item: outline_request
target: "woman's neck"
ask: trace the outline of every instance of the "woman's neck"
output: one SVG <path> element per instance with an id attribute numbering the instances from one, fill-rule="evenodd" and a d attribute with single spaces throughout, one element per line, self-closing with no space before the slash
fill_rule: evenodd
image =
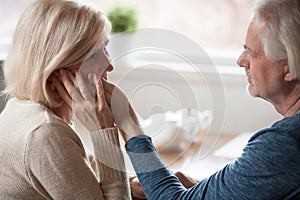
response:
<path id="1" fill-rule="evenodd" d="M 72 114 L 72 109 L 65 103 L 62 104 L 62 105 L 56 108 L 53 108 L 52 111 L 59 117 L 66 122 L 66 123 L 71 124 Z"/>

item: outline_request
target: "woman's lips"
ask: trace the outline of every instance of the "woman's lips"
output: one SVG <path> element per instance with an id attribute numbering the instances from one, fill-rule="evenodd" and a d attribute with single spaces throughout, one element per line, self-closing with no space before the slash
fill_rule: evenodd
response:
<path id="1" fill-rule="evenodd" d="M 108 77 L 107 72 L 106 72 L 102 74 L 102 78 L 105 78 L 103 79 L 108 80 Z"/>

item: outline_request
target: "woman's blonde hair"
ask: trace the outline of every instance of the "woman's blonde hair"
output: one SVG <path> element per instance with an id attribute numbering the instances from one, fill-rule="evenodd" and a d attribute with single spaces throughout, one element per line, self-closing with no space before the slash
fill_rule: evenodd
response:
<path id="1" fill-rule="evenodd" d="M 5 93 L 13 97 L 24 100 L 32 100 L 48 107 L 55 107 L 62 103 L 58 95 L 56 90 L 51 90 L 51 85 L 47 83 L 48 77 L 55 71 L 61 68 L 77 65 L 83 62 L 87 55 L 94 47 L 107 40 L 107 34 L 110 30 L 110 24 L 105 16 L 99 11 L 85 5 L 81 5 L 73 1 L 61 0 L 35 0 L 23 13 L 20 18 L 16 28 L 11 46 L 4 64 L 4 70 L 6 85 Z"/>

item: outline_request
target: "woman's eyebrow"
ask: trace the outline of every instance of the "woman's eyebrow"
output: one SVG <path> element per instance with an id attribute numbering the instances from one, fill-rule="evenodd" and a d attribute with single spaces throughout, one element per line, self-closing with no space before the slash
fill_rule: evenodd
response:
<path id="1" fill-rule="evenodd" d="M 105 47 L 110 41 L 108 38 L 104 44 L 105 44 Z"/>

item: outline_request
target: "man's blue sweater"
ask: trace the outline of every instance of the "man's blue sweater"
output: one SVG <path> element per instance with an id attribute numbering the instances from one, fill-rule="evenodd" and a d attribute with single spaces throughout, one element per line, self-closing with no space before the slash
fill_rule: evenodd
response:
<path id="1" fill-rule="evenodd" d="M 197 184 L 189 190 L 185 189 L 179 181 L 162 161 L 159 156 L 150 138 L 146 136 L 142 136 L 131 138 L 126 144 L 126 149 L 132 162 L 143 189 L 148 199 L 158 200 L 175 199 L 207 199 L 211 200 L 230 199 L 236 199 L 240 200 L 245 199 L 300 199 L 300 110 L 294 117 L 287 117 L 277 122 L 270 127 L 259 131 L 253 135 L 244 149 L 241 156 L 214 174 Z"/>

